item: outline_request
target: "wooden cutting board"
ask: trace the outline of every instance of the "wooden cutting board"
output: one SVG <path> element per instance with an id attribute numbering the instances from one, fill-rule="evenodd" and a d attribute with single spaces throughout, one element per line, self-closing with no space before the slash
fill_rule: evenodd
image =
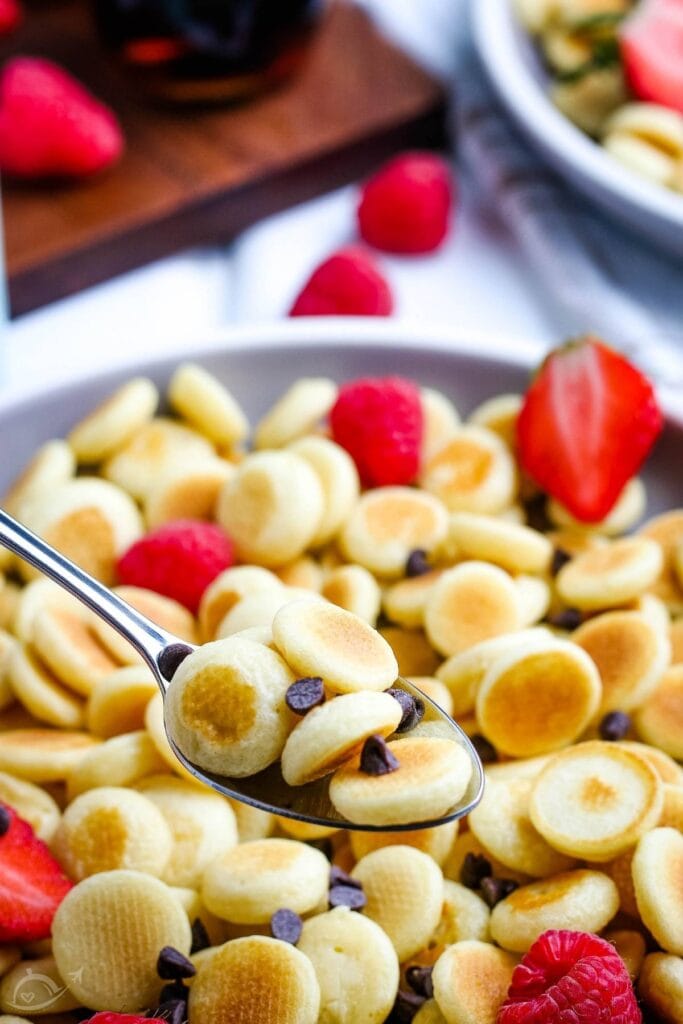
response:
<path id="1" fill-rule="evenodd" d="M 3 182 L 3 204 L 11 311 L 15 316 L 191 245 L 224 242 L 260 218 L 361 176 L 392 152 L 404 147 L 443 144 L 445 99 L 441 86 L 376 31 L 365 14 L 345 0 L 337 0 L 328 10 L 302 70 L 279 90 L 240 107 L 197 110 L 163 109 L 141 96 L 123 68 L 98 45 L 85 0 L 53 0 L 30 9 L 24 26 L 0 47 L 2 60 L 14 52 L 52 57 L 70 69 L 118 112 L 128 142 L 125 157 L 116 168 L 97 179 L 77 184 L 43 186 Z"/>

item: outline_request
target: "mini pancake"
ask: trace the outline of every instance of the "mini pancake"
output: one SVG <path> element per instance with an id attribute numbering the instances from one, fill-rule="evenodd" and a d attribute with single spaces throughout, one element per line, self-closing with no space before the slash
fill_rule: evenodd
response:
<path id="1" fill-rule="evenodd" d="M 614 710 L 629 711 L 642 705 L 653 693 L 669 663 L 670 645 L 667 636 L 637 611 L 614 611 L 601 614 L 582 624 L 572 635 L 572 640 L 587 652 L 598 668 L 602 684 L 602 695 L 598 715 Z"/>
<path id="2" fill-rule="evenodd" d="M 549 754 L 532 758 L 501 761 L 485 765 L 486 777 L 493 782 L 521 779 L 528 779 L 535 780 L 540 774 L 542 770 L 551 759 L 553 755 Z"/>
<path id="3" fill-rule="evenodd" d="M 337 693 L 348 693 L 360 690 L 383 690 L 391 686 L 398 675 L 398 665 L 391 648 L 384 638 L 365 621 L 345 610 L 322 601 L 300 600 L 288 604 L 276 613 L 272 626 L 274 640 L 283 657 L 298 677 L 321 676 L 328 688 Z"/>
<path id="4" fill-rule="evenodd" d="M 486 428 L 499 436 L 508 446 L 511 450 L 515 451 L 517 446 L 517 420 L 523 401 L 523 396 L 513 393 L 497 395 L 481 403 L 469 415 L 467 422 Z"/>
<path id="5" fill-rule="evenodd" d="M 351 873 L 362 885 L 368 903 L 362 912 L 378 924 L 389 937 L 401 963 L 425 947 L 439 922 L 443 900 L 443 877 L 440 868 L 428 855 L 410 846 L 394 845 L 371 852 L 358 862 Z"/>
<path id="6" fill-rule="evenodd" d="M 148 734 L 144 730 L 113 737 L 86 752 L 68 775 L 67 788 L 69 799 L 74 799 L 77 795 L 102 786 L 128 786 L 144 776 L 157 773 L 164 770 L 165 764 Z"/>
<path id="7" fill-rule="evenodd" d="M 380 588 L 374 576 L 366 569 L 359 565 L 345 565 L 331 571 L 324 580 L 321 591 L 322 595 L 333 604 L 348 611 L 374 626 L 380 611 L 382 597 Z"/>
<path id="8" fill-rule="evenodd" d="M 455 545 L 460 557 L 466 559 L 475 559 L 491 562 L 511 572 L 538 573 L 546 572 L 549 568 L 553 552 L 552 543 L 542 534 L 526 526 L 516 524 L 496 517 L 465 512 L 454 512 L 450 518 L 450 539 Z"/>
<path id="9" fill-rule="evenodd" d="M 434 495 L 409 487 L 391 486 L 367 491 L 362 495 L 346 521 L 339 536 L 340 548 L 349 561 L 358 563 L 377 575 L 389 579 L 394 579 L 404 575 L 407 560 L 412 551 L 420 549 L 429 553 L 437 551 L 448 536 L 448 513 L 443 503 Z"/>
<path id="10" fill-rule="evenodd" d="M 378 631 L 390 646 L 396 658 L 400 675 L 406 677 L 417 675 L 433 675 L 441 662 L 440 658 L 431 646 L 422 630 L 411 630 L 395 626 L 381 626 Z"/>
<path id="11" fill-rule="evenodd" d="M 683 958 L 661 953 L 652 953 L 645 957 L 638 981 L 638 993 L 645 1006 L 659 1015 L 661 1019 L 669 1024 L 683 1024 Z"/>
<path id="12" fill-rule="evenodd" d="M 60 682 L 29 648 L 22 645 L 17 645 L 10 654 L 7 670 L 9 680 L 13 693 L 25 708 L 38 720 L 50 725 L 66 729 L 78 729 L 85 724 L 85 707 L 84 702 L 62 686 Z"/>
<path id="13" fill-rule="evenodd" d="M 253 840 L 267 838 L 273 833 L 276 825 L 276 816 L 270 813 L 237 800 L 228 800 L 236 817 L 239 839 L 239 843 L 245 843 Z"/>
<path id="14" fill-rule="evenodd" d="M 129 380 L 73 428 L 68 436 L 69 443 L 80 463 L 85 464 L 97 463 L 110 456 L 125 444 L 151 420 L 158 405 L 159 397 L 157 389 L 151 380 L 142 377 Z"/>
<path id="15" fill-rule="evenodd" d="M 435 677 L 423 676 L 412 676 L 408 680 L 445 711 L 448 715 L 452 716 L 453 712 L 453 699 L 451 694 L 447 687 L 442 681 Z"/>
<path id="16" fill-rule="evenodd" d="M 427 491 L 437 496 L 450 511 L 463 511 L 490 514 L 499 513 L 513 502 L 517 489 L 517 475 L 514 460 L 506 444 L 492 431 L 484 427 L 469 425 L 460 428 L 457 432 L 425 465 L 420 476 L 420 485 Z"/>
<path id="17" fill-rule="evenodd" d="M 669 628 L 669 638 L 672 652 L 671 661 L 672 666 L 683 663 L 683 616 L 672 621 Z"/>
<path id="18" fill-rule="evenodd" d="M 569 870 L 577 864 L 572 856 L 561 853 L 542 836 L 533 825 L 530 816 L 530 800 L 536 781 L 532 778 L 515 778 L 493 781 L 489 775 L 485 792 L 481 802 L 467 817 L 471 830 L 486 850 L 490 851 L 499 862 L 516 871 L 535 877 L 545 877 Z"/>
<path id="19" fill-rule="evenodd" d="M 609 537 L 618 536 L 630 530 L 643 516 L 646 505 L 646 490 L 641 478 L 634 477 L 627 483 L 607 517 L 596 523 L 587 524 L 575 519 L 567 509 L 556 499 L 548 499 L 547 514 L 554 524 L 565 529 L 595 533 Z"/>
<path id="20" fill-rule="evenodd" d="M 650 624 L 657 629 L 668 635 L 671 623 L 671 620 L 667 606 L 660 598 L 650 593 L 645 593 L 635 600 L 629 608 L 643 615 Z"/>
<path id="21" fill-rule="evenodd" d="M 436 569 L 414 577 L 408 577 L 391 585 L 386 588 L 382 597 L 383 609 L 387 617 L 394 622 L 409 628 L 423 627 L 426 601 L 434 585 L 443 574 L 443 569 Z"/>
<path id="22" fill-rule="evenodd" d="M 77 881 L 99 872 L 120 869 L 141 871 L 157 877 L 161 876 L 170 858 L 173 846 L 172 834 L 162 814 L 152 802 L 132 789 L 112 786 L 103 786 L 80 795 L 69 804 L 63 815 L 53 841 L 53 851 L 70 877 Z"/>
<path id="23" fill-rule="evenodd" d="M 149 669 L 142 666 L 129 666 L 117 669 L 98 682 L 88 702 L 86 712 L 87 726 L 90 732 L 104 739 L 110 738 L 116 735 L 138 731 L 144 728 L 146 707 L 151 699 L 158 691 L 158 686 Z"/>
<path id="24" fill-rule="evenodd" d="M 556 579 L 557 592 L 568 605 L 587 611 L 599 610 L 621 605 L 636 598 L 655 583 L 663 567 L 662 549 L 657 542 L 646 537 L 640 536 L 616 540 L 603 549 L 587 552 L 574 558 L 561 569 Z"/>
<path id="25" fill-rule="evenodd" d="M 654 540 L 662 547 L 664 563 L 659 576 L 650 589 L 654 594 L 662 599 L 674 614 L 683 614 L 683 590 L 675 570 L 675 557 L 677 549 L 683 541 L 683 510 L 676 509 L 648 520 L 640 529 L 639 534 Z"/>
<path id="26" fill-rule="evenodd" d="M 295 839 L 303 842 L 328 838 L 329 836 L 336 835 L 342 830 L 338 828 L 322 826 L 292 818 L 276 815 L 275 819 L 278 829 L 285 834 L 285 837 Z"/>
<path id="27" fill-rule="evenodd" d="M 48 667 L 62 684 L 82 696 L 89 696 L 99 681 L 106 677 L 118 666 L 90 629 L 87 618 L 80 609 L 75 612 L 67 608 L 48 605 L 37 613 L 33 622 L 32 637 L 32 647 L 44 665 Z"/>
<path id="28" fill-rule="evenodd" d="M 313 965 L 307 957 L 292 945 L 266 936 L 251 936 L 233 940 L 220 947 L 213 956 L 202 964 L 192 985 L 189 1004 L 190 1019 L 207 1024 L 237 1024 L 241 1022 L 252 1024 L 316 1024 L 320 1006 L 320 990 Z"/>
<path id="29" fill-rule="evenodd" d="M 289 446 L 289 450 L 307 461 L 317 475 L 323 491 L 324 504 L 322 517 L 312 541 L 312 546 L 317 547 L 330 541 L 336 536 L 348 518 L 359 497 L 360 487 L 358 472 L 352 458 L 341 446 L 326 438 L 313 436 L 300 438 Z"/>
<path id="30" fill-rule="evenodd" d="M 269 567 L 282 565 L 301 554 L 312 542 L 321 523 L 324 510 L 324 494 L 317 475 L 305 459 L 289 451 L 267 451 L 250 455 L 239 465 L 235 474 L 225 484 L 218 499 L 217 519 L 232 539 L 239 560 Z"/>
<path id="31" fill-rule="evenodd" d="M 15 809 L 18 815 L 29 823 L 38 837 L 46 842 L 50 841 L 59 823 L 61 812 L 59 806 L 46 790 L 29 782 L 24 781 L 6 772 L 0 772 L 0 800 Z"/>
<path id="32" fill-rule="evenodd" d="M 656 825 L 660 817 L 663 805 L 662 783 L 655 771 L 645 759 L 633 752 L 606 742 L 592 741 L 579 744 L 554 756 L 533 784 L 530 805 L 530 816 L 534 826 L 552 846 L 568 855 L 599 862 L 610 860 L 632 847 L 644 833 Z"/>
<path id="33" fill-rule="evenodd" d="M 260 566 L 234 566 L 220 573 L 204 592 L 200 602 L 198 617 L 201 640 L 206 642 L 214 639 L 219 623 L 242 598 L 252 593 L 279 589 L 283 585 L 276 575 L 269 570 Z"/>
<path id="34" fill-rule="evenodd" d="M 498 1011 L 506 996 L 517 961 L 512 955 L 487 943 L 474 940 L 467 940 L 455 944 L 444 952 L 434 966 L 432 977 L 435 999 L 448 1024 L 495 1024 Z"/>
<path id="35" fill-rule="evenodd" d="M 608 539 L 597 534 L 572 528 L 560 528 L 548 531 L 545 535 L 553 544 L 555 548 L 565 551 L 573 557 L 587 552 L 606 548 L 609 544 Z"/>
<path id="36" fill-rule="evenodd" d="M 161 693 L 157 691 L 146 707 L 144 718 L 146 731 L 156 750 L 166 767 L 182 778 L 196 784 L 196 778 L 181 763 L 171 747 L 166 734 L 164 719 L 164 703 Z"/>
<path id="37" fill-rule="evenodd" d="M 328 414 L 337 397 L 337 385 L 330 378 L 308 378 L 302 377 L 293 384 L 257 424 L 254 433 L 254 444 L 257 449 L 274 448 L 281 448 L 298 438 L 314 430 L 318 423 Z"/>
<path id="38" fill-rule="evenodd" d="M 402 708 L 389 693 L 357 692 L 344 694 L 311 710 L 297 723 L 287 739 L 282 754 L 282 775 L 289 786 L 302 785 L 330 773 L 350 757 L 359 752 L 365 740 L 373 734 L 388 736 L 395 731 L 402 717 Z"/>
<path id="39" fill-rule="evenodd" d="M 60 439 L 49 441 L 42 445 L 2 499 L 2 506 L 11 515 L 20 517 L 23 506 L 31 503 L 37 498 L 48 496 L 58 487 L 72 478 L 76 471 L 76 462 L 72 448 L 66 441 Z"/>
<path id="40" fill-rule="evenodd" d="M 637 931 L 626 929 L 616 929 L 605 932 L 604 938 L 612 944 L 625 964 L 632 981 L 635 981 L 640 973 L 646 952 L 646 944 L 643 935 Z"/>
<path id="41" fill-rule="evenodd" d="M 552 592 L 547 580 L 527 574 L 520 574 L 514 577 L 514 582 L 517 590 L 520 613 L 520 625 L 524 628 L 531 628 L 545 618 L 549 611 L 552 599 Z"/>
<path id="42" fill-rule="evenodd" d="M 448 656 L 456 654 L 486 639 L 518 629 L 520 625 L 520 607 L 516 588 L 512 580 L 502 569 L 484 562 L 470 560 L 444 572 L 427 596 L 424 613 L 425 631 L 432 645 L 442 654 Z"/>
<path id="43" fill-rule="evenodd" d="M 0 629 L 8 629 L 11 627 L 15 617 L 21 593 L 21 589 L 17 584 L 10 580 L 3 578 L 2 585 L 0 585 Z"/>
<path id="44" fill-rule="evenodd" d="M 668 783 L 679 786 L 683 786 L 683 767 L 676 762 L 673 758 L 657 747 L 644 743 L 627 740 L 619 741 L 619 746 L 638 753 L 650 763 L 664 783 Z"/>
<path id="45" fill-rule="evenodd" d="M 144 778 L 135 784 L 135 789 L 155 805 L 164 818 L 172 837 L 172 849 L 160 876 L 169 885 L 199 888 L 204 870 L 212 861 L 237 844 L 238 838 L 235 814 L 225 798 L 205 787 L 168 775 L 158 775 Z"/>
<path id="46" fill-rule="evenodd" d="M 429 855 L 441 867 L 446 860 L 452 848 L 458 829 L 459 822 L 455 820 L 436 827 L 402 832 L 370 832 L 350 831 L 351 849 L 356 860 L 359 860 L 374 850 L 394 845 L 406 845 L 414 847 Z"/>
<path id="47" fill-rule="evenodd" d="M 86 617 L 88 613 L 80 602 L 60 586 L 45 577 L 41 577 L 29 583 L 21 589 L 17 605 L 11 626 L 11 630 L 19 640 L 27 644 L 31 643 L 33 639 L 33 632 L 35 620 L 39 613 L 48 608 L 64 609 L 72 614 Z"/>
<path id="48" fill-rule="evenodd" d="M 116 484 L 136 499 L 144 500 L 154 482 L 171 470 L 178 459 L 185 461 L 192 458 L 198 461 L 215 456 L 215 448 L 205 437 L 188 427 L 167 418 L 157 417 L 136 433 L 123 447 L 104 463 L 101 472 L 106 479 Z"/>
<path id="49" fill-rule="evenodd" d="M 0 734 L 0 771 L 8 772 L 19 779 L 40 783 L 45 783 L 64 780 L 76 767 L 83 757 L 101 742 L 85 732 L 34 728 L 17 728 Z"/>
<path id="50" fill-rule="evenodd" d="M 659 944 L 666 952 L 683 957 L 683 834 L 674 828 L 655 828 L 640 839 L 633 858 L 632 871 L 637 905 L 643 922 Z"/>
<path id="51" fill-rule="evenodd" d="M 220 621 L 216 630 L 216 639 L 221 640 L 244 632 L 255 627 L 264 627 L 271 628 L 275 616 L 279 610 L 294 601 L 305 600 L 320 600 L 320 594 L 300 588 L 282 586 L 278 589 L 266 590 L 245 594 L 227 613 Z"/>
<path id="52" fill-rule="evenodd" d="M 310 590 L 317 593 L 321 592 L 325 573 L 318 561 L 310 555 L 301 555 L 283 566 L 276 571 L 277 578 L 286 586 L 299 589 Z"/>
<path id="53" fill-rule="evenodd" d="M 208 865 L 204 873 L 201 891 L 202 899 L 207 908 L 218 917 L 239 924 L 266 924 L 278 909 L 285 907 L 299 914 L 305 914 L 318 906 L 327 891 L 329 879 L 329 862 L 319 850 L 294 840 L 277 838 L 267 838 L 238 845 L 227 851 Z"/>
<path id="54" fill-rule="evenodd" d="M 453 701 L 453 714 L 457 716 L 466 715 L 475 708 L 477 694 L 482 681 L 488 671 L 498 659 L 514 651 L 528 651 L 538 647 L 543 648 L 550 636 L 549 631 L 542 627 L 527 629 L 505 634 L 482 641 L 451 657 L 437 669 L 436 677 L 447 686 Z"/>
<path id="55" fill-rule="evenodd" d="M 420 464 L 425 465 L 457 432 L 461 424 L 461 418 L 457 409 L 451 400 L 443 393 L 433 388 L 421 387 L 419 390 L 423 416 L 423 425 Z"/>
<path id="56" fill-rule="evenodd" d="M 490 910 L 484 900 L 472 890 L 457 882 L 444 879 L 444 897 L 440 921 L 430 941 L 437 948 L 444 948 L 458 942 L 469 940 L 485 942 L 490 940 L 489 926 Z"/>
<path id="57" fill-rule="evenodd" d="M 65 482 L 52 490 L 49 503 L 38 497 L 23 508 L 23 520 L 26 526 L 103 583 L 110 585 L 114 582 L 118 558 L 144 533 L 139 510 L 124 491 L 107 481 L 92 477 L 81 477 Z M 38 571 L 22 562 L 22 574 L 28 579 L 34 579 Z"/>
<path id="58" fill-rule="evenodd" d="M 15 696 L 10 684 L 8 670 L 11 654 L 17 642 L 14 637 L 0 629 L 0 712 L 11 706 L 15 701 Z"/>
<path id="59" fill-rule="evenodd" d="M 312 961 L 321 992 L 320 1020 L 331 1024 L 383 1024 L 392 1009 L 399 986 L 399 969 L 398 958 L 389 938 L 382 928 L 368 917 L 354 912 L 345 907 L 338 907 L 304 922 L 302 934 L 296 947 Z"/>
<path id="60" fill-rule="evenodd" d="M 663 788 L 664 799 L 662 812 L 658 824 L 662 827 L 672 827 L 677 829 L 683 833 L 683 787 L 670 784 L 664 783 Z"/>
<path id="61" fill-rule="evenodd" d="M 143 507 L 145 522 L 150 530 L 173 521 L 187 519 L 212 521 L 220 492 L 226 481 L 236 473 L 235 467 L 226 460 L 215 458 L 200 460 L 190 459 L 178 460 L 171 469 L 154 481 L 146 496 Z"/>
<path id="62" fill-rule="evenodd" d="M 249 432 L 249 423 L 239 404 L 230 392 L 217 378 L 196 363 L 183 363 L 175 371 L 168 386 L 168 398 L 172 407 L 197 430 L 216 444 L 230 448 L 244 440 Z"/>
<path id="63" fill-rule="evenodd" d="M 454 806 L 464 793 L 470 780 L 472 769 L 469 757 L 463 748 L 451 740 L 425 736 L 409 737 L 388 743 L 389 750 L 400 761 L 398 770 L 380 776 L 368 775 L 360 769 L 360 758 L 356 757 L 337 771 L 330 783 L 329 794 L 334 807 L 350 821 L 358 824 L 391 825 L 430 820 L 444 815 Z"/>
<path id="64" fill-rule="evenodd" d="M 618 891 L 613 881 L 604 873 L 591 870 L 577 870 L 563 873 L 520 887 L 494 907 L 491 916 L 491 933 L 494 941 L 505 949 L 524 953 L 541 934 L 561 922 L 565 929 L 599 933 L 613 918 L 619 907 Z"/>
<path id="65" fill-rule="evenodd" d="M 191 653 L 179 666 L 167 691 L 165 717 L 169 733 L 185 756 L 200 767 L 220 774 L 240 777 L 255 774 L 279 758 L 292 725 L 293 716 L 285 705 L 285 692 L 296 678 L 279 655 L 264 645 L 233 637 L 207 644 Z"/>
<path id="66" fill-rule="evenodd" d="M 497 750 L 513 757 L 529 757 L 560 749 L 578 738 L 595 715 L 601 698 L 601 683 L 596 667 L 587 654 L 579 647 L 566 641 L 554 639 L 531 651 L 514 651 L 496 661 L 487 672 L 480 685 L 476 701 L 476 714 L 481 730 Z"/>
<path id="67" fill-rule="evenodd" d="M 678 760 L 683 760 L 683 665 L 677 665 L 665 672 L 654 691 L 636 712 L 634 719 L 637 734 L 640 738 Z"/>
<path id="68" fill-rule="evenodd" d="M 51 1015 L 66 1013 L 81 1006 L 80 1002 L 71 992 L 59 972 L 53 956 L 50 955 L 28 960 L 17 965 L 4 977 L 0 986 L 0 1012 L 21 1013 L 22 1018 L 0 1016 L 2 1024 L 18 1020 L 22 1024 L 26 1024 L 26 1018 L 22 1016 L 26 1010 L 35 1006 L 34 1013 L 39 1010 L 39 1017 L 48 1009 Z"/>
<path id="69" fill-rule="evenodd" d="M 131 1013 L 156 1004 L 160 985 L 156 970 L 159 951 L 165 946 L 171 946 L 184 955 L 189 954 L 191 943 L 190 924 L 180 903 L 169 887 L 150 875 L 132 871 L 118 870 L 93 875 L 71 890 L 59 906 L 53 922 L 53 951 L 61 976 L 68 978 L 71 991 L 82 1004 L 94 1009 L 104 1009 L 114 1006 L 122 1013 Z"/>

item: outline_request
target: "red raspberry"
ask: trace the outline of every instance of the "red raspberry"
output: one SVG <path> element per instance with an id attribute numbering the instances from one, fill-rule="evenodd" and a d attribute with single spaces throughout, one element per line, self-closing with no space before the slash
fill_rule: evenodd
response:
<path id="1" fill-rule="evenodd" d="M 355 462 L 364 485 L 371 486 L 410 484 L 418 473 L 423 426 L 423 415 L 419 390 L 411 381 L 397 377 L 359 379 L 342 386 L 335 404 L 330 413 L 330 423 L 334 440 L 349 452 Z"/>
<path id="2" fill-rule="evenodd" d="M 4 36 L 8 35 L 16 29 L 23 19 L 23 12 L 18 0 L 0 0 L 0 36 Z"/>
<path id="3" fill-rule="evenodd" d="M 177 520 L 153 531 L 132 545 L 119 561 L 118 570 L 120 583 L 146 588 L 174 599 L 196 614 L 202 594 L 215 577 L 233 564 L 233 547 L 231 541 L 221 528 L 208 522 L 189 520 Z"/>
<path id="4" fill-rule="evenodd" d="M 393 299 L 390 287 L 370 255 L 360 247 L 348 246 L 337 251 L 315 269 L 296 299 L 290 311 L 290 316 L 348 315 L 389 316 L 393 309 Z"/>
<path id="5" fill-rule="evenodd" d="M 167 1024 L 163 1018 L 150 1018 L 137 1015 L 122 1014 L 108 1011 L 104 1011 L 95 1014 L 94 1016 L 88 1019 L 88 1024 Z"/>
<path id="6" fill-rule="evenodd" d="M 433 251 L 441 244 L 447 233 L 453 194 L 453 185 L 450 167 L 442 158 L 430 153 L 415 152 L 402 155 L 385 164 L 365 185 L 362 191 L 358 212 L 360 234 L 367 243 L 381 250 L 401 254 L 413 254 Z"/>
<path id="7" fill-rule="evenodd" d="M 625 964 L 610 943 L 596 935 L 580 932 L 550 930 L 541 935 L 531 947 L 513 973 L 507 999 L 498 1012 L 497 1024 L 642 1024 L 642 1018 Z"/>

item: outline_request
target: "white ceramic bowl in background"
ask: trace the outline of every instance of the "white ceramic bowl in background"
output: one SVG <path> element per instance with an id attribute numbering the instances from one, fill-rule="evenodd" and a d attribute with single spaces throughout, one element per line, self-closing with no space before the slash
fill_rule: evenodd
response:
<path id="1" fill-rule="evenodd" d="M 548 77 L 531 39 L 517 20 L 511 0 L 471 0 L 470 5 L 475 45 L 487 73 L 501 101 L 527 136 L 552 166 L 570 183 L 628 227 L 647 237 L 655 244 L 679 255 L 683 255 L 683 197 L 631 172 L 579 129 L 553 105 L 547 94 Z"/>

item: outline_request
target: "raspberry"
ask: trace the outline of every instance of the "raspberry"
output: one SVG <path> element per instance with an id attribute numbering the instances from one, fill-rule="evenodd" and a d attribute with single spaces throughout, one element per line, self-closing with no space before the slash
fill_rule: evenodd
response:
<path id="1" fill-rule="evenodd" d="M 389 285 L 369 254 L 359 247 L 349 246 L 337 251 L 315 269 L 295 301 L 290 311 L 290 316 L 348 315 L 389 316 L 393 309 L 393 299 Z"/>
<path id="2" fill-rule="evenodd" d="M 365 242 L 381 250 L 401 254 L 425 253 L 435 250 L 443 241 L 447 233 L 453 194 L 451 171 L 446 161 L 431 153 L 414 152 L 402 155 L 388 162 L 366 183 L 362 191 L 358 211 L 360 233 Z"/>
<path id="3" fill-rule="evenodd" d="M 18 0 L 0 0 L 0 36 L 10 35 L 20 23 L 23 19 L 23 12 Z"/>
<path id="4" fill-rule="evenodd" d="M 412 483 L 418 472 L 423 426 L 423 416 L 419 390 L 411 381 L 397 377 L 359 379 L 348 383 L 341 388 L 336 402 L 330 413 L 330 423 L 334 440 L 348 451 L 354 460 L 363 484 L 367 486 L 398 485 Z"/>
<path id="5" fill-rule="evenodd" d="M 156 529 L 132 545 L 119 561 L 118 568 L 120 582 L 149 589 L 176 600 L 195 614 L 204 591 L 217 575 L 233 564 L 233 549 L 231 541 L 217 525 L 201 521 L 179 520 Z"/>
<path id="6" fill-rule="evenodd" d="M 166 1024 L 162 1018 L 150 1018 L 137 1015 L 122 1014 L 108 1011 L 104 1011 L 95 1014 L 94 1016 L 88 1019 L 88 1024 Z"/>
<path id="7" fill-rule="evenodd" d="M 642 1024 L 642 1018 L 626 967 L 612 945 L 596 935 L 579 932 L 550 930 L 541 935 L 531 947 L 513 973 L 507 999 L 498 1012 L 497 1024 Z"/>

